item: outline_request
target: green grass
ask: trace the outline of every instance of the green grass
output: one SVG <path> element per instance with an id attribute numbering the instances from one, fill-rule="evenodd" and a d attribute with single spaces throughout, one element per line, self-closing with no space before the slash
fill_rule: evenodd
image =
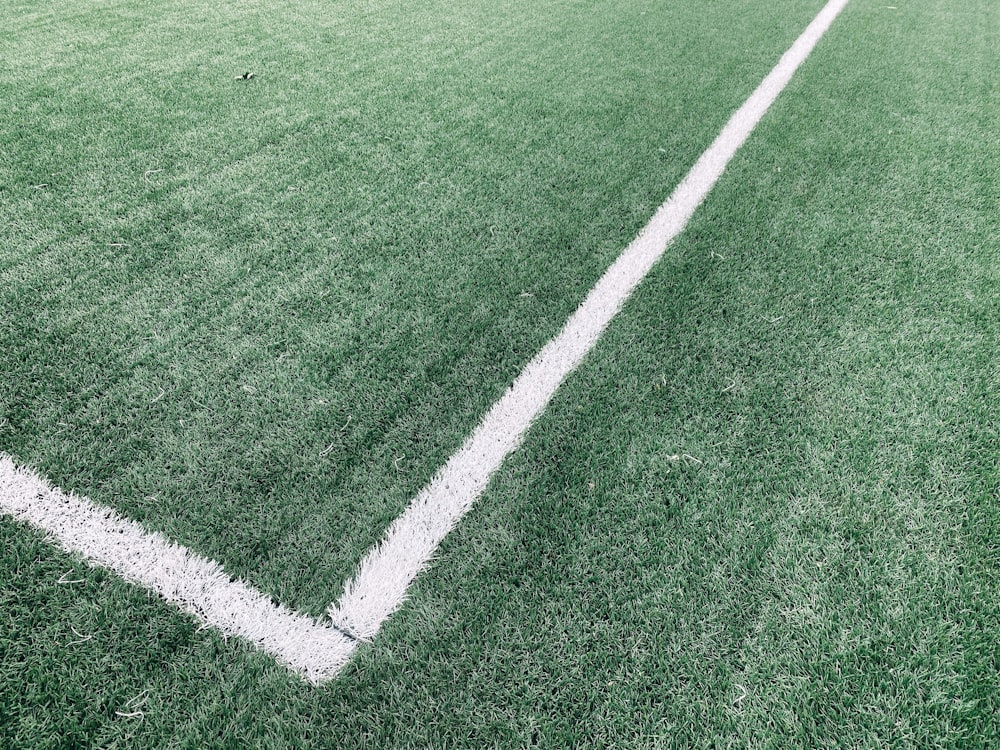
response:
<path id="1" fill-rule="evenodd" d="M 714 193 L 419 580 L 408 603 L 335 683 L 311 689 L 247 645 L 223 639 L 141 591 L 56 551 L 24 528 L 0 519 L 0 740 L 14 747 L 990 747 L 1000 743 L 1000 432 L 1000 192 L 999 11 L 987 1 L 852 2 L 730 167 Z M 238 15 L 192 3 L 141 6 L 73 3 L 78 12 L 48 18 L 29 4 L 17 9 L 2 57 L 12 73 L 2 92 L 12 111 L 0 126 L 0 199 L 10 222 L 0 249 L 0 449 L 222 562 L 284 602 L 318 613 L 360 555 L 545 340 L 818 9 L 819 3 L 565 3 L 453 8 L 446 4 L 243 6 Z M 247 68 L 259 74 L 249 85 L 232 79 Z"/>
<path id="2" fill-rule="evenodd" d="M 541 345 L 549 338 L 814 12 L 816 3 L 797 0 L 748 16 L 724 3 L 710 9 L 523 2 L 496 8 L 428 2 L 374 8 L 364 3 L 245 4 L 217 10 L 204 3 L 75 3 L 76 14 L 16 14 L 4 58 L 13 75 L 3 94 L 12 110 L 3 139 L 3 212 L 16 218 L 4 243 L 3 389 L 0 445 L 65 488 L 82 492 L 212 557 L 293 605 L 319 614 L 359 559 Z M 247 69 L 257 74 L 250 83 L 234 79 Z"/>

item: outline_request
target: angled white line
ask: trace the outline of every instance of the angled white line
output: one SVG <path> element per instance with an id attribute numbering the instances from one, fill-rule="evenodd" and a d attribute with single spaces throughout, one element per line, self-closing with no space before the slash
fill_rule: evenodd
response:
<path id="1" fill-rule="evenodd" d="M 621 306 L 684 227 L 724 171 L 725 167 L 849 0 L 830 0 L 726 126 L 643 230 L 604 274 L 558 335 L 535 356 L 462 446 L 389 528 L 381 541 L 365 556 L 338 603 L 328 611 L 336 628 L 290 611 L 243 582 L 231 579 L 218 563 L 206 559 L 85 498 L 63 493 L 30 471 L 16 466 L 10 457 L 0 452 L 0 511 L 42 529 L 61 546 L 152 590 L 222 631 L 249 640 L 315 684 L 334 677 L 349 660 L 359 641 L 371 638 L 405 599 L 407 588 L 432 557 L 439 544 L 482 493 L 501 463 L 522 441 L 533 420 L 542 412 L 560 385 L 590 351 Z"/>
<path id="2" fill-rule="evenodd" d="M 0 510 L 49 533 L 65 550 L 83 555 L 89 562 L 108 568 L 129 581 L 143 585 L 226 634 L 245 638 L 315 684 L 331 678 L 348 662 L 358 642 L 335 630 L 274 603 L 266 596 L 242 581 L 234 581 L 217 562 L 205 559 L 109 509 L 87 499 L 62 492 L 31 471 L 17 467 L 9 456 L 0 452 Z"/>
<path id="3" fill-rule="evenodd" d="M 604 274 L 560 332 L 530 362 L 463 445 L 391 525 L 382 540 L 363 559 L 353 579 L 348 582 L 341 600 L 329 612 L 337 626 L 360 638 L 373 638 L 384 620 L 401 605 L 412 580 L 425 567 L 441 541 L 478 498 L 507 455 L 521 443 L 533 420 L 540 414 L 565 378 L 578 366 L 626 300 L 684 227 L 722 174 L 725 167 L 849 0 L 831 0 L 736 113 L 647 225 Z"/>

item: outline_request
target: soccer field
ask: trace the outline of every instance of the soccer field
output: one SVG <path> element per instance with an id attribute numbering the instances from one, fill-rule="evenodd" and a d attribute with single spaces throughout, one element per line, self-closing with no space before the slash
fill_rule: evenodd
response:
<path id="1" fill-rule="evenodd" d="M 337 675 L 316 684 L 241 636 L 234 637 L 60 545 L 7 510 L 0 514 L 0 747 L 992 747 L 1000 743 L 1000 527 L 1000 6 L 986 0 L 850 0 L 732 160 L 721 179 L 491 479 L 375 636 L 347 631 L 354 654 Z M 271 602 L 324 625 L 361 561 L 568 319 L 823 7 L 822 0 L 402 3 L 70 0 L 57 6 L 7 2 L 0 46 L 0 451 L 17 466 L 216 563 Z"/>

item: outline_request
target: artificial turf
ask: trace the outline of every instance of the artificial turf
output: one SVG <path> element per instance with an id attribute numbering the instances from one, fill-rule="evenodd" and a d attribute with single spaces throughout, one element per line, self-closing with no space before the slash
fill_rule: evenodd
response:
<path id="1" fill-rule="evenodd" d="M 313 689 L 243 643 L 223 640 L 144 592 L 57 552 L 25 528 L 0 518 L 0 737 L 13 747 L 990 747 L 1000 743 L 999 363 L 1000 193 L 999 9 L 985 1 L 852 2 L 732 164 L 713 194 L 419 580 L 407 604 L 335 682 Z M 229 125 L 206 114 L 223 94 L 195 87 L 177 94 L 192 127 L 158 128 L 191 161 L 158 162 L 136 146 L 138 126 L 98 105 L 82 128 L 74 86 L 53 87 L 81 140 L 59 159 L 56 136 L 5 126 L 3 149 L 37 137 L 35 159 L 70 177 L 50 189 L 24 156 L 5 170 L 0 199 L 15 218 L 4 246 L 0 449 L 224 562 L 282 600 L 316 612 L 364 548 L 452 448 L 672 186 L 820 5 L 569 3 L 498 9 L 336 4 L 361 32 L 349 74 L 283 63 L 298 85 L 273 85 L 263 64 L 244 58 L 213 85 L 232 94 Z M 340 28 L 328 6 L 249 7 L 243 17 L 193 4 L 158 8 L 177 30 L 134 17 L 140 42 L 196 67 L 279 47 L 298 62 L 328 54 L 305 19 Z M 101 43 L 108 5 L 54 20 L 18 11 L 19 31 L 44 60 L 56 28 L 82 48 Z M 274 87 L 284 116 L 303 100 L 303 122 L 277 138 L 259 82 Z M 353 121 L 327 120 L 326 107 L 348 79 L 361 91 Z M 329 147 L 338 132 L 368 137 L 341 172 Z M 336 246 L 310 234 L 340 209 Z M 439 52 L 419 66 L 413 55 L 429 37 Z M 232 133 L 252 134 L 272 150 L 230 141 Z M 333 190 L 341 173 L 367 195 Z M 246 84 L 229 78 L 249 67 L 260 75 Z M 256 29 L 256 36 L 222 35 L 227 26 Z M 651 78 L 630 89 L 642 59 Z M 314 461 L 334 440 L 328 471 Z M 370 137 L 385 117 L 389 142 Z M 109 180 L 129 164 L 128 187 Z M 100 92 L 98 73 L 77 74 Z M 429 172 L 430 198 L 415 193 Z"/>
<path id="2" fill-rule="evenodd" d="M 788 0 L 776 6 L 690 8 L 683 4 L 479 3 L 459 10 L 450 3 L 254 3 L 220 7 L 194 0 L 180 3 L 91 2 L 14 12 L 3 57 L 8 68 L 0 197 L 10 221 L 3 242 L 0 447 L 63 487 L 100 501 L 226 565 L 227 569 L 304 611 L 320 614 L 361 556 L 570 312 L 813 14 L 817 3 Z"/>

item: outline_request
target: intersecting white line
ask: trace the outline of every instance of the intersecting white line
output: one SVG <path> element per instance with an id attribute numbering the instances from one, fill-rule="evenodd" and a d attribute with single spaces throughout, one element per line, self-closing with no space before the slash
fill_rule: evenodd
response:
<path id="1" fill-rule="evenodd" d="M 359 641 L 372 639 L 386 619 L 404 602 L 408 587 L 428 562 L 445 536 L 478 499 L 505 458 L 520 445 L 532 422 L 545 408 L 560 385 L 590 351 L 617 312 L 693 215 L 751 132 L 849 0 L 830 0 L 731 119 L 652 219 L 601 278 L 557 335 L 535 356 L 460 448 L 388 529 L 382 540 L 366 554 L 340 600 L 329 609 L 330 623 L 319 622 L 278 605 L 246 583 L 231 579 L 218 563 L 202 557 L 85 498 L 63 493 L 29 470 L 18 467 L 10 457 L 0 452 L 0 510 L 43 530 L 61 546 L 152 590 L 227 634 L 236 635 L 250 641 L 315 684 L 334 677 L 349 660 Z"/>
<path id="2" fill-rule="evenodd" d="M 276 604 L 247 583 L 232 579 L 218 563 L 200 556 L 104 506 L 55 488 L 33 471 L 16 466 L 11 457 L 0 452 L 0 510 L 45 531 L 65 549 L 83 555 L 89 562 L 110 569 L 127 580 L 143 585 L 226 634 L 241 636 L 313 682 L 320 682 L 335 675 L 346 664 L 358 643 L 335 629 Z"/>

